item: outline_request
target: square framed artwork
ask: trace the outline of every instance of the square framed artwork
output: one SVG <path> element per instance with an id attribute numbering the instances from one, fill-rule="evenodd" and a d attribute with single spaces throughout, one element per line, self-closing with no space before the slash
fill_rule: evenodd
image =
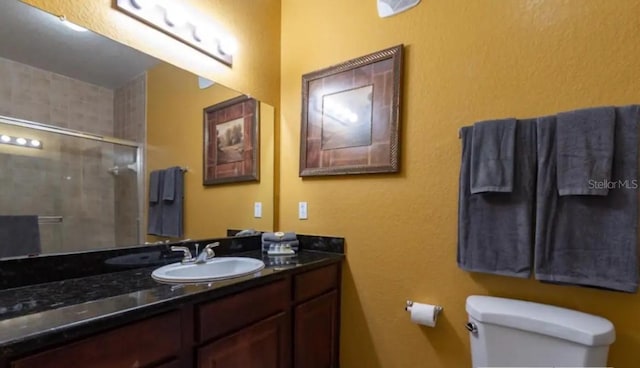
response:
<path id="1" fill-rule="evenodd" d="M 399 168 L 399 128 L 402 73 L 403 44 L 364 56 L 334 66 L 303 75 L 302 80 L 302 103 L 300 157 L 300 176 L 314 176 L 397 172 Z"/>
<path id="2" fill-rule="evenodd" d="M 239 97 L 219 103 L 204 109 L 204 137 L 203 160 L 203 185 L 210 185 L 249 181 L 259 181 L 259 118 L 258 101 L 247 96 L 239 96 Z"/>

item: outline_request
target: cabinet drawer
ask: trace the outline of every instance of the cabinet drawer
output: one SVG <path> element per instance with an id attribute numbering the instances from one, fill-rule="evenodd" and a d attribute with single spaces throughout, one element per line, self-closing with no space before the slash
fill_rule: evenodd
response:
<path id="1" fill-rule="evenodd" d="M 287 278 L 267 285 L 252 289 L 212 302 L 201 305 L 197 308 L 196 336 L 199 342 L 219 337 L 282 311 L 288 307 L 290 285 Z"/>
<path id="2" fill-rule="evenodd" d="M 178 352 L 181 347 L 181 325 L 179 312 L 172 312 L 107 332 L 55 349 L 50 350 L 14 361 L 11 365 L 12 368 L 56 368 L 69 366 L 80 367 L 105 368 L 120 367 L 144 367 L 177 356 Z"/>
<path id="3" fill-rule="evenodd" d="M 329 266 L 328 266 L 300 274 L 294 276 L 294 300 L 295 302 L 306 300 L 321 294 L 332 289 L 338 288 L 338 264 L 334 264 Z"/>

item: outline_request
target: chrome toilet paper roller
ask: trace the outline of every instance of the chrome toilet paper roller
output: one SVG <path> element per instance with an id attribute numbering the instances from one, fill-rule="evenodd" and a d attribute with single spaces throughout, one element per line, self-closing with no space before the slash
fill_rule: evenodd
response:
<path id="1" fill-rule="evenodd" d="M 443 307 L 436 305 L 417 303 L 407 299 L 406 303 L 405 310 L 409 312 L 411 316 L 411 321 L 417 324 L 424 325 L 430 327 L 435 327 L 437 320 L 438 315 L 443 311 Z"/>

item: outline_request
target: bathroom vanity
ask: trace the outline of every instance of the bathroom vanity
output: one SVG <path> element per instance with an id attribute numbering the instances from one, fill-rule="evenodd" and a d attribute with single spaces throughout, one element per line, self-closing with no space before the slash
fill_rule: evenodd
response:
<path id="1" fill-rule="evenodd" d="M 72 366 L 83 367 L 198 367 L 202 368 L 215 367 L 338 367 L 339 311 L 342 254 L 302 250 L 297 256 L 288 261 L 265 256 L 259 251 L 246 252 L 240 255 L 264 260 L 266 268 L 256 274 L 212 283 L 176 285 L 160 284 L 150 278 L 153 268 L 137 269 L 25 287 L 0 292 L 0 301 L 19 296 L 6 294 L 14 290 L 25 292 L 32 287 L 32 303 L 39 304 L 38 295 L 68 289 L 80 295 L 84 287 L 92 292 L 103 289 L 103 298 L 22 315 L 17 311 L 15 317 L 0 320 L 0 368 L 55 367 Z M 49 303 L 44 296 L 42 302 Z"/>

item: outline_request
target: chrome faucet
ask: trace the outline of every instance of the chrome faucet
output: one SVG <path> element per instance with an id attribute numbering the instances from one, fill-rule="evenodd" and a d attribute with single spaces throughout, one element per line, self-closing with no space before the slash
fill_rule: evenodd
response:
<path id="1" fill-rule="evenodd" d="M 171 246 L 171 251 L 182 251 L 184 255 L 182 260 L 181 261 L 182 264 L 194 262 L 194 259 L 188 247 L 184 246 Z"/>
<path id="2" fill-rule="evenodd" d="M 207 244 L 203 249 L 201 253 L 200 252 L 194 262 L 197 264 L 206 263 L 206 261 L 214 257 L 215 257 L 215 253 L 213 249 L 211 249 L 220 245 L 219 241 L 213 243 Z"/>
<path id="3" fill-rule="evenodd" d="M 182 251 L 184 255 L 183 259 L 181 261 L 182 264 L 194 263 L 199 264 L 206 263 L 206 261 L 216 256 L 213 248 L 218 246 L 221 244 L 218 242 L 207 244 L 204 249 L 194 258 L 189 248 L 185 246 L 172 246 L 171 249 L 173 251 Z M 196 251 L 197 252 L 199 245 L 195 243 Z"/>

